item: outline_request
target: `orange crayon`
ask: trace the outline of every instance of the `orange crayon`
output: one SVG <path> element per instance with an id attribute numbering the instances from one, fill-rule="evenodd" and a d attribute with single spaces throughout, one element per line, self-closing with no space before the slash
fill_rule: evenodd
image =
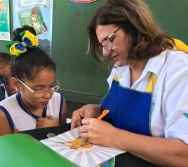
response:
<path id="1" fill-rule="evenodd" d="M 101 119 L 109 113 L 109 110 L 103 110 L 102 113 L 97 119 Z"/>

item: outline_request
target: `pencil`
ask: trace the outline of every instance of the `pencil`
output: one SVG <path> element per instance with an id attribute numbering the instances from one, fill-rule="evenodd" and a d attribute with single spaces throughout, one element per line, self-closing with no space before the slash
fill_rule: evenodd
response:
<path id="1" fill-rule="evenodd" d="M 103 110 L 102 113 L 97 119 L 101 119 L 109 113 L 109 110 Z"/>

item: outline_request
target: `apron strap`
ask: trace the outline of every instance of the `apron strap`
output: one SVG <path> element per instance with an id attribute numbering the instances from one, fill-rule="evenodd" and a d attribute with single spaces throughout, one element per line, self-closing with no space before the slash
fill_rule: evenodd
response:
<path id="1" fill-rule="evenodd" d="M 156 74 L 152 73 L 151 75 L 145 91 L 149 93 L 153 92 L 153 90 L 155 86 L 157 79 L 157 78 Z M 173 38 L 173 39 L 175 43 L 175 47 L 174 49 L 186 52 L 187 54 L 188 52 L 188 46 L 180 40 Z M 114 78 L 115 81 L 119 81 L 119 79 L 116 75 Z"/>
<path id="2" fill-rule="evenodd" d="M 157 78 L 156 74 L 152 73 L 151 75 L 148 83 L 145 91 L 149 93 L 153 92 L 153 90 L 155 86 L 157 79 Z"/>
<path id="3" fill-rule="evenodd" d="M 152 73 L 148 82 L 145 92 L 151 93 L 151 91 L 152 93 L 155 86 L 157 79 L 157 78 L 156 74 Z M 119 78 L 115 75 L 113 79 L 114 80 L 118 82 L 119 82 Z"/>
<path id="4" fill-rule="evenodd" d="M 175 46 L 174 49 L 181 51 L 183 51 L 187 53 L 188 53 L 188 47 L 185 43 L 178 39 L 173 38 L 174 42 L 175 42 Z M 153 90 L 155 86 L 156 80 L 157 82 L 157 78 L 156 74 L 152 73 L 150 77 L 149 81 L 146 88 L 146 92 L 153 92 Z"/>
<path id="5" fill-rule="evenodd" d="M 119 80 L 118 76 L 115 75 L 113 79 L 114 80 L 118 82 L 119 82 Z"/>

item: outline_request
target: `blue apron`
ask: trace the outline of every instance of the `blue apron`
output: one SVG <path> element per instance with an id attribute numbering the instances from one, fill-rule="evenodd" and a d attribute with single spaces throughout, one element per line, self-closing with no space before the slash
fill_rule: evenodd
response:
<path id="1" fill-rule="evenodd" d="M 109 114 L 106 115 L 103 120 L 104 120 L 110 123 L 114 126 L 118 128 L 122 129 L 139 134 L 148 135 L 146 136 L 151 136 L 150 127 L 150 113 L 152 98 L 152 92 L 155 85 L 156 79 L 156 75 L 152 74 L 148 83 L 146 90 L 146 92 L 142 92 L 123 87 L 120 85 L 118 80 L 113 80 L 112 85 L 109 91 L 102 101 L 101 104 L 101 108 L 102 110 L 106 109 L 110 110 Z"/>

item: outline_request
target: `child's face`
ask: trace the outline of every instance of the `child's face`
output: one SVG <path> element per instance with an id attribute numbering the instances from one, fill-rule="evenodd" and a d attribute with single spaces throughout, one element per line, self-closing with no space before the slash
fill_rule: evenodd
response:
<path id="1" fill-rule="evenodd" d="M 5 65 L 7 66 L 1 66 L 0 69 L 0 76 L 6 77 L 10 76 L 10 72 L 11 74 L 10 69 L 10 65 Z"/>
<path id="2" fill-rule="evenodd" d="M 46 68 L 44 69 L 43 69 L 37 73 L 35 78 L 32 80 L 24 80 L 23 82 L 29 87 L 33 90 L 36 91 L 44 91 L 44 93 L 42 96 L 38 97 L 29 90 L 22 84 L 20 82 L 20 91 L 22 99 L 25 105 L 37 107 L 37 108 L 44 107 L 47 105 L 50 99 L 53 94 L 53 93 L 50 92 L 50 88 L 54 86 L 54 81 L 55 83 L 56 79 L 55 71 L 51 69 Z"/>

